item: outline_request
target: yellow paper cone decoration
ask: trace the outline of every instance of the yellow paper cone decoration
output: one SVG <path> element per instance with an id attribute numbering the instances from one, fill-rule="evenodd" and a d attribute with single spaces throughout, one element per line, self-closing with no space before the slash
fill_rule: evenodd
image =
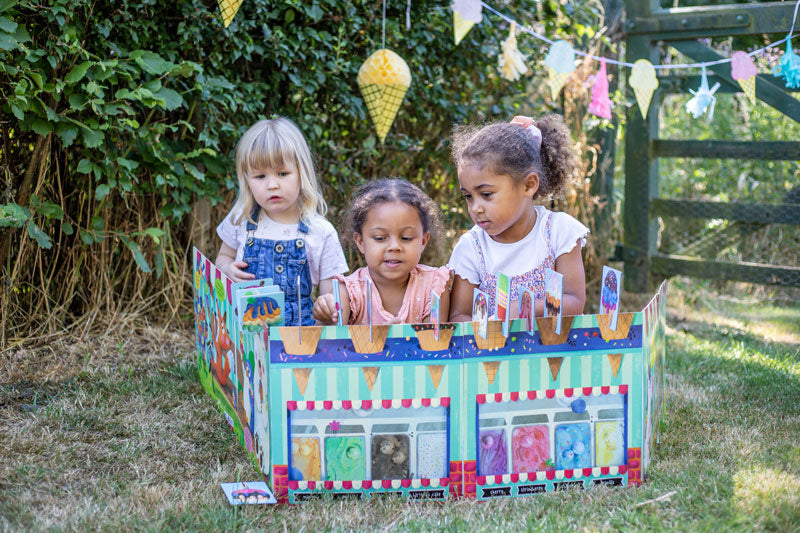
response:
<path id="1" fill-rule="evenodd" d="M 557 98 L 560 91 L 572 74 L 572 72 L 562 73 L 548 67 L 548 77 L 547 84 L 551 91 L 551 95 L 554 100 Z"/>
<path id="2" fill-rule="evenodd" d="M 563 361 L 563 357 L 551 357 L 547 358 L 553 380 L 556 381 Z"/>
<path id="3" fill-rule="evenodd" d="M 373 388 L 375 382 L 379 371 L 379 367 L 362 367 L 362 371 L 364 375 L 367 384 L 370 391 L 371 392 Z"/>
<path id="4" fill-rule="evenodd" d="M 494 361 L 490 362 L 484 362 L 483 364 L 488 381 L 490 385 L 494 383 L 500 362 L 498 361 Z"/>
<path id="5" fill-rule="evenodd" d="M 292 370 L 300 392 L 304 397 L 307 386 L 311 370 L 311 368 L 296 368 Z"/>
<path id="6" fill-rule="evenodd" d="M 411 76 L 409 68 L 405 61 L 393 51 L 386 49 L 382 49 L 373 53 L 360 67 L 357 79 L 359 87 L 382 144 L 394 121 L 398 111 L 411 82 Z"/>
<path id="7" fill-rule="evenodd" d="M 607 355 L 611 368 L 614 377 L 616 378 L 618 374 L 621 363 L 624 354 L 619 353 L 617 354 L 609 354 Z"/>
<path id="8" fill-rule="evenodd" d="M 652 96 L 659 84 L 653 65 L 647 60 L 643 59 L 639 59 L 633 65 L 629 79 L 629 84 L 633 89 L 642 117 L 646 119 Z"/>
<path id="9" fill-rule="evenodd" d="M 244 0 L 218 0 L 219 8 L 223 19 L 223 23 L 226 28 L 228 27 L 237 13 L 240 7 Z"/>
<path id="10" fill-rule="evenodd" d="M 433 383 L 434 388 L 438 388 L 441 378 L 444 366 L 445 365 L 428 365 L 427 367 Z"/>
<path id="11" fill-rule="evenodd" d="M 464 37 L 475 24 L 475 22 L 465 19 L 456 11 L 453 12 L 454 36 L 455 44 L 458 45 Z"/>
<path id="12" fill-rule="evenodd" d="M 751 103 L 754 104 L 756 103 L 756 98 L 755 94 L 756 86 L 756 76 L 738 80 L 738 82 L 742 88 L 746 96 Z"/>

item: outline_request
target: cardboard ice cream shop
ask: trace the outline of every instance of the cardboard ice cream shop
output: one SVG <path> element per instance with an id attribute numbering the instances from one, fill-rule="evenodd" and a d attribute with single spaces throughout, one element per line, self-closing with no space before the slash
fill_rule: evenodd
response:
<path id="1" fill-rule="evenodd" d="M 505 337 L 501 322 L 490 319 L 484 339 L 477 323 L 439 324 L 438 335 L 434 325 L 297 326 L 281 324 L 282 294 L 266 280 L 234 284 L 203 255 L 194 250 L 194 284 L 199 377 L 280 500 L 292 503 L 323 497 L 360 499 L 387 492 L 414 499 L 443 500 L 456 497 L 484 499 L 522 496 L 571 487 L 589 488 L 595 484 L 638 485 L 643 481 L 652 451 L 664 398 L 664 344 L 665 284 L 641 312 L 618 314 L 616 328 L 611 330 L 611 314 L 563 317 L 559 335 L 555 317 L 511 320 Z"/>

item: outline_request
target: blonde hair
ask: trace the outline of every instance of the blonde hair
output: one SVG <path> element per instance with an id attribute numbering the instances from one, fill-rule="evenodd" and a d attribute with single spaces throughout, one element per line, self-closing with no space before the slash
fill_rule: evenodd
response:
<path id="1" fill-rule="evenodd" d="M 247 184 L 246 177 L 250 173 L 267 168 L 278 168 L 292 162 L 298 170 L 300 185 L 298 204 L 302 219 L 308 222 L 315 213 L 323 217 L 327 211 L 327 205 L 321 191 L 316 175 L 309 147 L 301 131 L 290 119 L 283 117 L 259 121 L 249 128 L 237 144 L 236 153 L 236 168 L 239 187 L 239 192 L 233 208 L 234 223 L 238 223 L 245 217 L 252 222 L 257 223 L 251 217 L 254 204 L 254 197 Z"/>

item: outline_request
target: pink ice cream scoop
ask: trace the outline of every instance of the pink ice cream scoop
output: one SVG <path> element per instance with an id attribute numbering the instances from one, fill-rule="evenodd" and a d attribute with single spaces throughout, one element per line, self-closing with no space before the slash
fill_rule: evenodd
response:
<path id="1" fill-rule="evenodd" d="M 752 58 L 742 51 L 738 51 L 733 54 L 731 62 L 731 75 L 734 80 L 740 80 L 749 78 L 757 75 L 758 71 L 756 66 Z"/>

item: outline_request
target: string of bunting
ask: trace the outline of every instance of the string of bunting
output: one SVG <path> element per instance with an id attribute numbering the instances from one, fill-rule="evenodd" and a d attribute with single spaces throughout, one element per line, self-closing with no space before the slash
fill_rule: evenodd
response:
<path id="1" fill-rule="evenodd" d="M 758 71 L 752 57 L 786 42 L 786 49 L 779 62 L 771 71 L 773 75 L 784 79 L 787 88 L 800 88 L 800 57 L 792 49 L 791 40 L 797 36 L 794 32 L 800 0 L 796 1 L 791 28 L 785 38 L 751 52 L 737 51 L 729 58 L 699 63 L 655 65 L 643 58 L 631 63 L 594 55 L 576 49 L 566 40 L 554 41 L 507 16 L 480 0 L 452 0 L 455 45 L 459 44 L 475 24 L 483 22 L 483 8 L 510 24 L 508 37 L 502 41 L 498 64 L 500 76 L 513 82 L 528 73 L 527 57 L 517 48 L 517 31 L 523 32 L 550 45 L 544 61 L 547 72 L 547 84 L 554 100 L 576 69 L 576 56 L 587 57 L 600 63 L 598 70 L 588 81 L 592 86 L 589 112 L 601 118 L 610 119 L 612 103 L 609 93 L 606 65 L 611 64 L 631 68 L 628 82 L 633 90 L 642 116 L 646 119 L 653 95 L 659 84 L 656 70 L 701 68 L 701 82 L 697 90 L 689 90 L 693 97 L 686 105 L 686 111 L 696 119 L 707 113 L 710 120 L 713 116 L 719 82 L 710 88 L 707 77 L 707 66 L 731 63 L 731 77 L 738 82 L 749 101 L 755 103 L 756 78 Z M 380 140 L 384 142 L 411 83 L 410 69 L 401 57 L 385 47 L 386 0 L 384 0 L 382 18 L 382 47 L 371 55 L 360 68 L 357 81 Z M 224 26 L 228 28 L 244 0 L 217 0 Z M 406 26 L 410 28 L 410 0 L 406 9 Z"/>
<path id="2" fill-rule="evenodd" d="M 611 118 L 611 102 L 608 91 L 606 63 L 632 68 L 628 81 L 633 90 L 642 116 L 646 118 L 652 97 L 659 84 L 656 70 L 701 68 L 701 83 L 697 90 L 689 90 L 693 97 L 686 105 L 686 111 L 697 119 L 705 113 L 712 119 L 716 98 L 715 93 L 720 87 L 719 82 L 710 88 L 707 77 L 707 66 L 731 63 L 731 77 L 738 82 L 749 101 L 755 103 L 756 78 L 758 71 L 752 57 L 786 42 L 786 49 L 779 62 L 770 73 L 784 79 L 787 88 L 800 88 L 800 57 L 792 49 L 791 40 L 798 35 L 794 33 L 800 0 L 796 2 L 790 31 L 785 38 L 751 52 L 737 51 L 729 58 L 699 63 L 655 65 L 643 58 L 632 63 L 594 55 L 574 49 L 567 40 L 554 41 L 498 11 L 481 0 L 453 0 L 453 24 L 455 45 L 459 44 L 474 25 L 483 22 L 483 8 L 510 24 L 509 37 L 501 43 L 501 51 L 498 61 L 500 76 L 514 82 L 529 71 L 524 62 L 526 57 L 516 47 L 516 34 L 518 30 L 550 45 L 544 61 L 548 73 L 547 84 L 551 91 L 551 95 L 555 99 L 574 71 L 576 56 L 586 57 L 600 63 L 599 71 L 588 80 L 592 85 L 592 99 L 588 111 L 606 120 Z"/>

